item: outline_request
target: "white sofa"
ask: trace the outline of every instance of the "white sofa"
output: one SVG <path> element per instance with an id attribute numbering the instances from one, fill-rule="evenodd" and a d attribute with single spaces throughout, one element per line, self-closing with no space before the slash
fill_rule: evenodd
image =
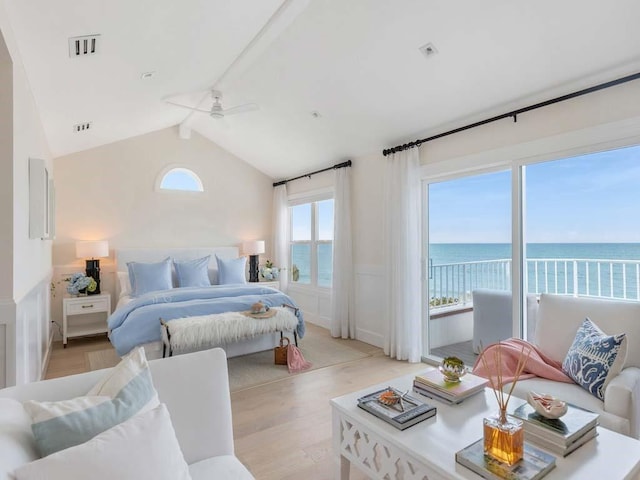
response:
<path id="1" fill-rule="evenodd" d="M 545 294 L 541 294 L 536 315 L 536 324 L 533 342 L 540 348 L 542 352 L 554 360 L 562 362 L 572 344 L 579 327 L 587 316 L 607 334 L 627 333 L 627 356 L 621 373 L 610 381 L 605 391 L 603 402 L 578 385 L 536 378 L 519 381 L 515 387 L 514 395 L 525 399 L 528 391 L 551 394 L 589 410 L 599 413 L 601 426 L 635 438 L 640 438 L 640 302 Z"/>
<path id="2" fill-rule="evenodd" d="M 218 348 L 149 362 L 153 380 L 160 402 L 166 404 L 182 451 L 193 480 L 215 478 L 241 480 L 254 478 L 234 455 L 232 419 L 226 357 L 222 349 Z M 0 390 L 0 396 L 21 400 L 57 401 L 85 395 L 104 375 L 107 369 L 87 373 L 38 382 Z M 10 479 L 6 472 L 20 466 L 15 463 L 35 450 L 35 442 L 32 438 L 27 440 L 25 452 L 17 452 L 7 448 L 0 448 L 0 480 Z M 2 444 L 2 434 L 6 434 L 13 427 L 0 425 L 0 444 Z"/>

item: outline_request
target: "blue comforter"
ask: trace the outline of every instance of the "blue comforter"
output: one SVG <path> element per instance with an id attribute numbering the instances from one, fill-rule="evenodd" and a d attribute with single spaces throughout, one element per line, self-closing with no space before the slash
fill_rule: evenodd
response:
<path id="1" fill-rule="evenodd" d="M 185 317 L 227 312 L 248 310 L 253 303 L 259 301 L 268 306 L 280 306 L 285 303 L 293 306 L 297 306 L 290 297 L 275 289 L 257 284 L 179 288 L 149 293 L 138 297 L 114 312 L 108 319 L 109 337 L 118 354 L 122 356 L 138 345 L 161 340 L 160 318 L 167 320 Z M 297 310 L 298 323 L 297 333 L 301 339 L 306 331 L 301 311 Z"/>

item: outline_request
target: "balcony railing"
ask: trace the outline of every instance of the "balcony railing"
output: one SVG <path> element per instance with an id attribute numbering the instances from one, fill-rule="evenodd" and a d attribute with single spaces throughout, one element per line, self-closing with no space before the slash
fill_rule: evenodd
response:
<path id="1" fill-rule="evenodd" d="M 555 259 L 528 259 L 526 263 L 526 273 L 528 293 L 550 293 L 640 300 L 640 261 L 631 260 L 581 259 Z M 429 266 L 429 295 L 431 307 L 442 307 L 456 304 L 465 305 L 471 303 L 471 293 L 474 289 L 483 288 L 511 290 L 511 259 L 493 260 Z"/>

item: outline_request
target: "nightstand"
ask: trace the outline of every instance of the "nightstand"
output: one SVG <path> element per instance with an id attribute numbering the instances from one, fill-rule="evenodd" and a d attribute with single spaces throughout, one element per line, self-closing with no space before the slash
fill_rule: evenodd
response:
<path id="1" fill-rule="evenodd" d="M 95 295 L 79 296 L 64 296 L 63 301 L 63 345 L 66 349 L 68 338 L 108 332 L 107 319 L 111 312 L 111 295 L 107 292 Z M 101 313 L 105 315 L 92 315 Z"/>

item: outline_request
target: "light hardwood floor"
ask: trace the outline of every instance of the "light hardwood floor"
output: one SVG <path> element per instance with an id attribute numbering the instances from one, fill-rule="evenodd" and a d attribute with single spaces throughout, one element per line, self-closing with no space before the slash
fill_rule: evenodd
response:
<path id="1" fill-rule="evenodd" d="M 231 393 L 236 454 L 258 480 L 331 480 L 334 473 L 334 456 L 332 452 L 330 399 L 400 375 L 422 371 L 427 367 L 423 364 L 410 364 L 389 359 L 380 349 L 358 341 L 349 341 L 350 346 L 371 355 L 365 358 L 294 375 L 278 381 Z M 64 350 L 60 342 L 54 345 L 47 373 L 48 378 L 80 373 L 88 370 L 84 352 L 108 348 L 109 344 L 104 336 L 70 340 L 68 347 Z M 351 480 L 362 480 L 368 478 L 352 468 Z M 309 325 L 313 330 L 330 335 L 326 330 Z"/>

